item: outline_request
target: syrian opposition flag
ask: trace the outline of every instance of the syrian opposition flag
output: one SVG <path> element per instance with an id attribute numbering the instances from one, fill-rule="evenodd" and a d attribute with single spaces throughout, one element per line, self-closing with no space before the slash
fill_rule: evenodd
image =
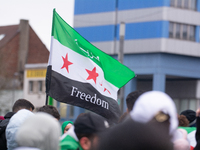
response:
<path id="1" fill-rule="evenodd" d="M 178 128 L 186 130 L 188 134 L 187 135 L 187 139 L 190 145 L 190 150 L 193 150 L 195 147 L 197 143 L 195 136 L 196 134 L 196 127 L 180 127 Z"/>
<path id="2" fill-rule="evenodd" d="M 108 120 L 116 122 L 120 114 L 120 110 L 117 101 L 117 91 L 135 76 L 134 72 L 94 46 L 85 39 L 63 20 L 57 13 L 54 8 L 53 18 L 52 33 L 52 37 L 50 53 L 48 66 L 46 80 L 46 85 L 47 95 L 53 98 L 58 101 L 87 109 L 107 118 Z"/>

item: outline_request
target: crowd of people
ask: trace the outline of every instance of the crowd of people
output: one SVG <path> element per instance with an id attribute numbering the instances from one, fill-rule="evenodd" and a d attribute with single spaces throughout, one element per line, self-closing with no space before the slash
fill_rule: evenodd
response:
<path id="1" fill-rule="evenodd" d="M 185 110 L 178 114 L 174 103 L 170 96 L 165 93 L 158 91 L 133 91 L 126 97 L 127 111 L 119 118 L 118 123 L 111 123 L 105 118 L 92 112 L 81 113 L 74 122 L 67 120 L 61 124 L 59 123 L 60 115 L 55 106 L 45 105 L 36 109 L 32 103 L 24 99 L 20 99 L 15 102 L 12 109 L 12 112 L 8 112 L 5 116 L 0 116 L 0 150 L 134 150 L 182 150 L 200 150 L 200 109 L 195 110 Z"/>

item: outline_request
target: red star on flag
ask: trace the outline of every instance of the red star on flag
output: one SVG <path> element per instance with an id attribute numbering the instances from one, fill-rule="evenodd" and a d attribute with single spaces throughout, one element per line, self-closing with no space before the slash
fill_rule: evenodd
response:
<path id="1" fill-rule="evenodd" d="M 104 93 L 106 91 L 110 94 L 111 94 L 109 90 L 104 87 Z"/>
<path id="2" fill-rule="evenodd" d="M 96 67 L 94 67 L 92 71 L 85 69 L 89 75 L 86 80 L 88 80 L 93 79 L 96 85 L 96 79 L 99 75 L 96 71 Z"/>
<path id="3" fill-rule="evenodd" d="M 68 60 L 68 52 L 65 57 L 65 59 L 62 55 L 62 58 L 64 63 L 61 69 L 66 68 L 66 69 L 69 74 L 69 68 L 68 70 L 69 65 L 74 64 Z"/>
<path id="4" fill-rule="evenodd" d="M 106 91 L 111 95 L 110 91 L 106 88 L 104 86 L 104 93 Z M 98 83 L 101 85 L 99 86 L 103 86 L 103 80 L 102 83 Z"/>

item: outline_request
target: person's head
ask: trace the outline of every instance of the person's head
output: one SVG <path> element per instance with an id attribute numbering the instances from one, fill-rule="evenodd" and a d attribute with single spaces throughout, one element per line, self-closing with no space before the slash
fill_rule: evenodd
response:
<path id="1" fill-rule="evenodd" d="M 196 125 L 196 112 L 192 110 L 187 110 L 183 111 L 179 114 L 182 115 L 186 116 L 186 118 L 187 118 L 189 122 L 189 126 L 191 127 L 195 127 Z"/>
<path id="2" fill-rule="evenodd" d="M 71 121 L 65 121 L 64 123 L 63 121 L 62 128 L 62 134 L 66 133 L 73 124 L 73 122 Z"/>
<path id="3" fill-rule="evenodd" d="M 18 131 L 18 130 L 21 126 L 25 120 L 34 115 L 35 114 L 30 111 L 31 110 L 24 109 L 22 109 L 20 110 L 12 116 L 6 128 L 6 133 L 7 147 L 10 150 L 15 149 L 18 145 L 15 138 L 16 134 Z M 29 134 L 27 131 L 26 134 Z M 32 130 L 34 130 L 33 128 Z"/>
<path id="4" fill-rule="evenodd" d="M 43 112 L 47 113 L 51 115 L 58 120 L 60 120 L 60 115 L 57 109 L 56 108 L 56 107 L 49 105 L 45 105 L 43 106 L 39 108 L 38 107 L 38 112 Z"/>
<path id="5" fill-rule="evenodd" d="M 16 113 L 18 111 L 22 109 L 26 109 L 32 111 L 33 111 L 35 107 L 34 106 L 32 103 L 25 99 L 18 99 L 14 104 L 12 108 L 12 111 Z"/>
<path id="6" fill-rule="evenodd" d="M 28 147 L 37 148 L 43 150 L 57 150 L 59 149 L 59 145 L 60 127 L 59 122 L 52 116 L 46 113 L 40 112 L 30 117 L 26 120 L 24 122 L 20 127 L 16 135 L 16 140 L 19 146 L 22 147 Z"/>
<path id="7" fill-rule="evenodd" d="M 79 142 L 81 146 L 84 150 L 88 150 L 93 149 L 96 145 L 98 141 L 98 137 L 97 134 L 106 130 L 109 126 L 108 122 L 101 116 L 98 115 L 93 113 L 85 113 L 77 118 L 74 123 L 74 130 L 79 140 Z"/>
<path id="8" fill-rule="evenodd" d="M 178 115 L 179 126 L 186 127 L 190 126 L 189 125 L 189 120 L 185 117 L 187 116 L 182 115 Z"/>
<path id="9" fill-rule="evenodd" d="M 178 121 L 176 108 L 175 104 L 171 98 L 166 93 L 158 91 L 148 91 L 150 92 L 146 92 L 139 97 L 136 102 L 134 106 L 132 111 L 130 112 L 130 116 L 131 116 L 133 120 L 140 122 L 145 123 L 149 122 L 156 117 L 157 119 L 159 118 L 162 122 L 162 118 L 165 119 L 168 119 L 169 117 L 169 122 L 166 120 L 166 124 L 169 124 L 169 127 L 167 130 L 169 131 L 169 135 L 173 136 L 172 137 L 172 140 L 174 140 L 175 136 L 175 132 L 178 126 Z M 160 123 L 161 126 L 164 123 Z"/>
<path id="10" fill-rule="evenodd" d="M 111 128 L 106 132 L 103 132 L 103 133 L 99 135 L 99 144 L 97 150 L 134 150 L 148 150 L 146 149 L 153 150 L 171 150 L 173 149 L 173 145 L 171 141 L 170 142 L 170 137 L 164 133 L 162 129 L 154 127 L 152 124 L 145 124 L 133 121 L 130 117 L 128 119 L 121 123 Z"/>
<path id="11" fill-rule="evenodd" d="M 140 90 L 136 90 L 138 91 L 134 91 L 128 94 L 128 96 L 126 98 L 127 112 L 129 113 L 132 109 L 134 105 L 136 100 L 137 100 L 140 95 L 144 93 L 144 91 Z"/>

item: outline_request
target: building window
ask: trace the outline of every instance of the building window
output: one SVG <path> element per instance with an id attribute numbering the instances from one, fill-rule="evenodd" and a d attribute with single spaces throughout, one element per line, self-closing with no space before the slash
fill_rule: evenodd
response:
<path id="1" fill-rule="evenodd" d="M 74 117 L 74 106 L 73 105 L 69 105 L 69 117 L 72 118 Z"/>
<path id="2" fill-rule="evenodd" d="M 172 38 L 186 40 L 195 41 L 195 26 L 191 25 L 183 24 L 178 23 L 170 22 L 169 27 L 169 38 Z"/>
<path id="3" fill-rule="evenodd" d="M 39 81 L 29 81 L 29 93 L 33 93 L 31 94 L 35 93 L 36 94 L 41 93 L 45 93 L 45 82 L 41 80 L 37 80 Z"/>
<path id="4" fill-rule="evenodd" d="M 188 35 L 186 34 L 188 33 L 187 29 L 188 29 L 187 25 L 183 25 L 182 28 L 183 36 L 181 37 L 185 40 L 187 40 Z"/>
<path id="5" fill-rule="evenodd" d="M 60 103 L 60 117 L 62 118 L 66 118 L 67 108 L 67 104 L 63 103 Z"/>
<path id="6" fill-rule="evenodd" d="M 177 6 L 177 0 L 171 0 L 170 2 L 170 6 L 175 7 Z"/>
<path id="7" fill-rule="evenodd" d="M 33 83 L 33 81 L 29 81 L 29 92 L 32 93 L 34 88 Z"/>
<path id="8" fill-rule="evenodd" d="M 172 38 L 173 38 L 173 34 L 174 30 L 173 32 L 174 27 L 174 23 L 170 23 L 169 26 L 169 37 Z"/>
<path id="9" fill-rule="evenodd" d="M 178 8 L 182 8 L 182 0 L 177 0 L 177 6 Z"/>
<path id="10" fill-rule="evenodd" d="M 190 26 L 189 29 L 189 40 L 194 41 L 195 41 L 195 26 Z"/>
<path id="11" fill-rule="evenodd" d="M 189 1 L 188 0 L 184 0 L 183 5 L 184 10 L 185 9 L 189 9 L 189 2 L 188 4 Z"/>
<path id="12" fill-rule="evenodd" d="M 175 103 L 177 110 L 178 114 L 179 113 L 183 111 L 188 109 L 196 111 L 197 107 L 199 104 L 198 100 L 196 99 L 173 99 Z"/>
<path id="13" fill-rule="evenodd" d="M 199 37 L 199 43 L 200 41 L 200 31 L 199 29 L 199 33 L 196 34 L 199 34 L 198 37 L 199 35 L 198 39 Z"/>
<path id="14" fill-rule="evenodd" d="M 176 33 L 175 38 L 180 39 L 181 35 L 181 27 L 180 29 L 181 26 L 178 22 L 176 25 Z"/>
<path id="15" fill-rule="evenodd" d="M 41 92 L 39 93 L 43 92 L 43 85 L 42 81 L 38 81 L 38 92 Z"/>
<path id="16" fill-rule="evenodd" d="M 170 6 L 180 8 L 194 10 L 196 10 L 196 3 L 197 5 L 196 0 L 171 0 L 170 2 Z"/>
<path id="17" fill-rule="evenodd" d="M 196 10 L 196 0 L 190 0 L 190 7 L 192 10 Z"/>
<path id="18" fill-rule="evenodd" d="M 2 40 L 5 36 L 5 34 L 0 34 L 0 40 Z"/>
<path id="19" fill-rule="evenodd" d="M 175 6 L 175 4 L 176 0 L 171 0 L 170 2 L 170 6 Z"/>

